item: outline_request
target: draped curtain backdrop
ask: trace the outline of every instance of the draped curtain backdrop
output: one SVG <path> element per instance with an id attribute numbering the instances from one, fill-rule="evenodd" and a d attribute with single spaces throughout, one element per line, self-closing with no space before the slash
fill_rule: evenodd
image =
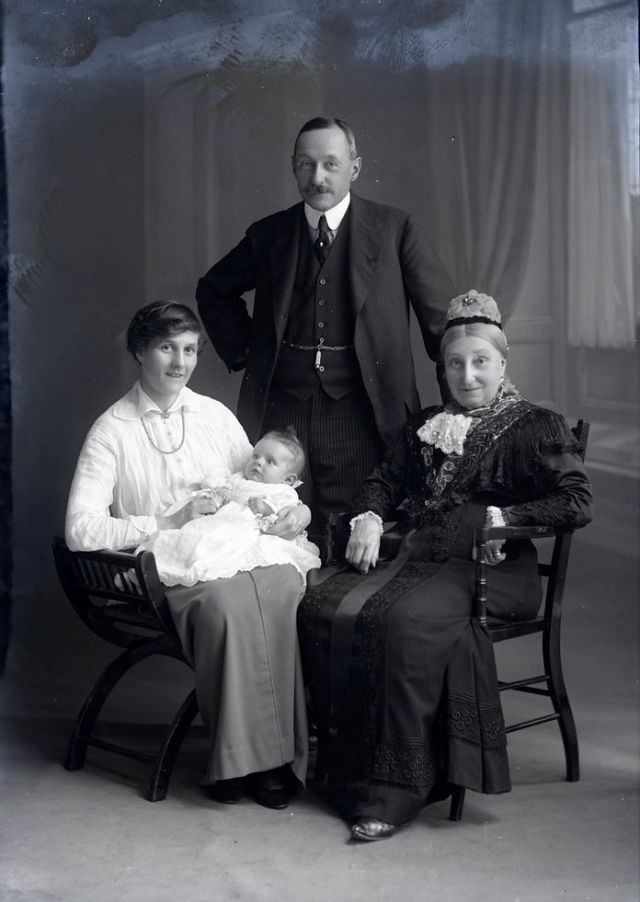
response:
<path id="1" fill-rule="evenodd" d="M 550 283 L 555 287 L 554 308 L 567 309 L 567 335 L 572 345 L 595 348 L 632 348 L 635 328 L 631 186 L 638 183 L 630 150 L 634 138 L 629 123 L 633 103 L 638 104 L 637 34 L 634 3 L 588 3 L 590 14 L 574 16 L 571 0 L 445 0 L 422 6 L 423 27 L 407 25 L 398 5 L 396 24 L 380 30 L 367 49 L 371 56 L 382 55 L 399 67 L 411 68 L 428 139 L 419 143 L 423 161 L 423 184 L 436 248 L 459 291 L 474 286 L 495 294 L 507 319 L 517 303 L 527 265 L 557 265 Z M 548 201 L 560 221 L 547 223 L 547 261 L 529 259 L 537 190 L 561 192 Z M 415 151 L 409 142 L 402 150 L 415 167 Z M 535 185 L 540 166 L 546 169 L 546 185 Z"/>
<path id="2" fill-rule="evenodd" d="M 598 17 L 577 20 L 571 27 L 571 123 L 569 164 L 568 285 L 568 336 L 570 344 L 591 348 L 633 348 L 635 324 L 633 276 L 633 235 L 631 209 L 631 190 L 635 157 L 631 152 L 634 137 L 629 129 L 631 106 L 637 93 L 637 62 L 634 50 L 635 35 L 630 20 L 625 28 L 626 16 L 612 18 L 609 14 L 605 22 Z"/>
<path id="3" fill-rule="evenodd" d="M 428 197 L 436 227 L 436 247 L 460 291 L 473 286 L 495 295 L 507 320 L 514 307 L 527 262 L 533 217 L 536 163 L 539 142 L 538 111 L 545 3 L 509 1 L 477 4 L 478 12 L 493 25 L 495 43 L 492 50 L 440 69 L 430 68 L 427 74 L 425 112 L 432 138 L 424 147 L 430 184 L 438 188 Z"/>

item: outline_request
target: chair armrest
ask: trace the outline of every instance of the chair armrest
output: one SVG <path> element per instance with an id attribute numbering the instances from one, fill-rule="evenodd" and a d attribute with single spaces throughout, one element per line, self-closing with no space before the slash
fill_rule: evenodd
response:
<path id="1" fill-rule="evenodd" d="M 175 629 L 167 603 L 164 588 L 159 578 L 153 554 L 147 551 L 135 554 L 130 551 L 118 551 L 104 550 L 71 552 L 62 539 L 58 538 L 53 543 L 54 559 L 61 584 L 77 613 L 91 629 L 109 640 L 118 642 L 119 636 L 109 623 L 108 611 L 130 611 L 129 618 L 133 621 L 139 616 L 151 627 L 173 635 Z M 92 599 L 102 599 L 104 614 L 92 603 Z"/>
<path id="2" fill-rule="evenodd" d="M 534 539 L 551 537 L 555 537 L 558 531 L 554 527 L 546 526 L 519 526 L 489 527 L 485 527 L 487 526 L 474 529 L 474 545 L 482 544 L 490 540 L 525 539 L 523 538 Z"/>
<path id="3" fill-rule="evenodd" d="M 394 558 L 397 554 L 400 548 L 402 542 L 410 530 L 407 524 L 399 522 L 384 523 L 384 528 L 381 535 L 379 556 L 381 560 L 389 560 Z"/>
<path id="4" fill-rule="evenodd" d="M 570 530 L 562 531 L 550 526 L 518 526 L 490 527 L 485 526 L 474 529 L 475 578 L 474 597 L 475 614 L 482 627 L 487 625 L 487 565 L 485 561 L 484 549 L 487 542 L 497 540 L 555 538 L 563 532 L 570 532 Z"/>

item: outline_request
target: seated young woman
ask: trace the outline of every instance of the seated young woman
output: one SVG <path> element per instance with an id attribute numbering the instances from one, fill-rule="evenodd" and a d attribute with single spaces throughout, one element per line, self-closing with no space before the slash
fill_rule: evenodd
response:
<path id="1" fill-rule="evenodd" d="M 491 641 L 471 616 L 474 575 L 472 532 L 479 525 L 547 525 L 570 530 L 587 524 L 592 516 L 592 493 L 574 437 L 561 415 L 526 401 L 506 377 L 507 342 L 495 300 L 474 290 L 451 301 L 441 344 L 441 358 L 452 399 L 446 406 L 429 407 L 408 420 L 391 455 L 361 485 L 356 495 L 346 558 L 353 567 L 325 571 L 325 578 L 309 589 L 298 611 L 299 636 L 314 715 L 323 735 L 333 735 L 328 754 L 329 783 L 336 804 L 350 824 L 353 839 L 369 841 L 386 838 L 417 816 L 426 803 L 447 797 L 450 783 L 490 794 L 510 790 L 504 728 Z M 486 561 L 496 567 L 490 574 L 490 615 L 508 620 L 533 618 L 542 600 L 535 548 L 529 541 L 489 542 Z M 399 508 L 411 528 L 395 559 L 378 562 L 383 521 L 397 520 Z"/>
<path id="2" fill-rule="evenodd" d="M 194 392 L 186 386 L 197 364 L 202 329 L 189 307 L 171 302 L 154 302 L 137 311 L 127 330 L 127 347 L 140 367 L 140 378 L 128 393 L 100 415 L 88 433 L 77 464 L 67 505 L 66 540 L 72 550 L 136 548 L 159 531 L 178 528 L 190 519 L 215 512 L 217 505 L 211 493 L 200 489 L 220 484 L 228 473 L 244 469 L 253 449 L 237 418 L 222 403 Z M 237 802 L 245 789 L 257 802 L 271 808 L 284 808 L 306 777 L 308 743 L 305 697 L 296 631 L 296 610 L 304 590 L 299 574 L 290 563 L 237 572 L 233 577 L 168 588 L 165 593 L 187 660 L 192 664 L 201 716 L 211 738 L 205 780 L 215 800 L 227 803 Z M 311 521 L 307 506 L 294 504 L 282 509 L 269 532 L 284 539 L 294 539 Z M 176 513 L 169 513 L 188 492 L 194 497 Z"/>

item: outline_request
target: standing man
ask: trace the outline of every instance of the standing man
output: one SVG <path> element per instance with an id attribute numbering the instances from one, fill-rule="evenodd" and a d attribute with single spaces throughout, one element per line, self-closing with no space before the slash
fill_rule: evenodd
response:
<path id="1" fill-rule="evenodd" d="M 327 520 L 332 513 L 349 510 L 354 490 L 379 461 L 409 414 L 419 409 L 409 332 L 409 303 L 417 315 L 427 352 L 436 359 L 443 312 L 456 291 L 423 237 L 418 236 L 408 213 L 362 199 L 349 191 L 362 168 L 352 129 L 341 119 L 313 118 L 297 134 L 292 158 L 293 172 L 303 202 L 250 225 L 243 240 L 199 280 L 196 296 L 199 312 L 216 351 L 232 371 L 245 369 L 238 405 L 238 417 L 253 442 L 267 429 L 294 425 L 307 453 L 307 469 L 300 495 L 314 512 L 309 536 L 324 549 Z M 256 292 L 251 316 L 242 295 L 252 289 Z"/>

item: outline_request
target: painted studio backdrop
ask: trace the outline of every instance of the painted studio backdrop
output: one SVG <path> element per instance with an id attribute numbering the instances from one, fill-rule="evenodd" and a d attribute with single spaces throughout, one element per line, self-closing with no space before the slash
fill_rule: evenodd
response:
<path id="1" fill-rule="evenodd" d="M 62 532 L 66 496 L 81 441 L 94 418 L 129 387 L 137 373 L 122 344 L 124 330 L 134 310 L 154 298 L 173 298 L 193 305 L 196 280 L 241 237 L 249 223 L 298 200 L 289 162 L 295 133 L 306 119 L 318 115 L 343 117 L 355 130 L 364 170 L 354 189 L 366 197 L 412 211 L 461 292 L 472 287 L 495 294 L 504 313 L 515 360 L 511 376 L 529 398 L 594 421 L 592 464 L 603 543 L 629 541 L 625 524 L 637 516 L 628 497 L 639 469 L 638 444 L 628 425 L 636 421 L 637 379 L 634 349 L 638 271 L 632 252 L 638 229 L 638 89 L 634 3 L 569 0 L 149 0 L 14 0 L 5 4 L 5 106 L 8 182 L 14 510 L 14 635 L 9 665 L 22 676 L 24 698 L 39 677 L 33 668 L 32 635 L 38 634 L 38 658 L 49 670 L 45 703 L 71 716 L 84 680 L 77 676 L 83 648 L 94 647 L 57 587 L 50 550 L 51 539 Z M 207 346 L 192 385 L 234 407 L 239 382 Z M 432 368 L 417 338 L 413 348 L 423 401 L 430 404 L 438 396 Z"/>

